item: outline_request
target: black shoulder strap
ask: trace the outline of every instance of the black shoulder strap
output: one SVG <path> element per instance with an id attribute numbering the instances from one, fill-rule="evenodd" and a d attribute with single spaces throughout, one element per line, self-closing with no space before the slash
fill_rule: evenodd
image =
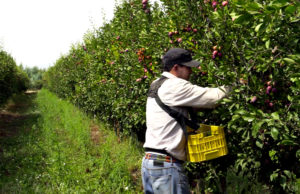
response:
<path id="1" fill-rule="evenodd" d="M 149 97 L 156 98 L 157 95 L 158 97 L 158 90 L 161 86 L 168 78 L 164 76 L 161 76 L 159 79 L 151 84 L 149 89 L 148 94 L 147 96 Z"/>
<path id="2" fill-rule="evenodd" d="M 160 79 L 151 84 L 148 94 L 148 98 L 149 97 L 155 98 L 156 101 L 159 106 L 172 117 L 180 124 L 185 134 L 186 138 L 188 137 L 186 126 L 188 126 L 193 129 L 196 130 L 200 127 L 199 126 L 196 119 L 196 115 L 192 110 L 192 108 L 189 108 L 188 110 L 192 120 L 190 120 L 187 118 L 181 113 L 175 110 L 164 104 L 161 100 L 158 95 L 158 90 L 161 86 L 168 78 L 164 76 L 163 75 Z"/>

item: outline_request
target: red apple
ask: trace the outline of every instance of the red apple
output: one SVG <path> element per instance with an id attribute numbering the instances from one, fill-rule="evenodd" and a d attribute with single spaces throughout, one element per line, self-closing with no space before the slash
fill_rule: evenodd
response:
<path id="1" fill-rule="evenodd" d="M 216 56 L 218 53 L 217 49 L 216 51 L 215 49 L 213 52 L 213 56 L 214 54 Z"/>
<path id="2" fill-rule="evenodd" d="M 273 107 L 274 105 L 271 101 L 269 104 L 269 107 Z"/>
<path id="3" fill-rule="evenodd" d="M 217 1 L 213 1 L 212 3 L 212 7 L 215 8 L 217 6 L 218 2 Z"/>
<path id="4" fill-rule="evenodd" d="M 182 42 L 182 38 L 177 38 L 177 42 L 180 43 Z"/>
<path id="5" fill-rule="evenodd" d="M 224 7 L 228 5 L 228 1 L 223 1 L 222 4 L 223 8 Z"/>
<path id="6" fill-rule="evenodd" d="M 250 101 L 250 103 L 255 103 L 257 99 L 257 97 L 255 96 L 253 96 Z"/>
<path id="7" fill-rule="evenodd" d="M 266 94 L 269 94 L 271 92 L 272 88 L 272 86 L 268 86 L 266 89 Z"/>

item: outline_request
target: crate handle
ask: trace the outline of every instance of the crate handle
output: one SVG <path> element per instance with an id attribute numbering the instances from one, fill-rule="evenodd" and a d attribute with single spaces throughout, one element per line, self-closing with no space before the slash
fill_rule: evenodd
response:
<path id="1" fill-rule="evenodd" d="M 215 153 L 219 151 L 220 150 L 213 150 L 215 151 L 206 152 L 205 155 L 207 155 Z"/>
<path id="2" fill-rule="evenodd" d="M 219 133 L 219 131 L 218 130 L 214 130 L 214 132 L 212 129 L 211 134 L 214 135 L 218 135 Z"/>
<path id="3" fill-rule="evenodd" d="M 218 151 L 219 153 L 219 150 L 215 150 L 213 151 L 207 152 L 204 154 L 206 159 L 208 160 L 211 159 L 215 158 L 213 154 L 217 153 Z"/>

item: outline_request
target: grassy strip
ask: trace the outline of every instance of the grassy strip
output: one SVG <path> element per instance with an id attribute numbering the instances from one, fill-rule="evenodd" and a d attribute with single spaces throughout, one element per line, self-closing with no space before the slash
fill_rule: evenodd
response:
<path id="1" fill-rule="evenodd" d="M 18 147 L 4 152 L 13 155 L 19 159 L 14 163 L 23 163 L 27 161 L 26 165 L 27 170 L 25 171 L 22 166 L 15 170 L 16 174 L 7 179 L 1 176 L 1 181 L 0 183 L 2 192 L 17 192 L 26 193 L 30 192 L 55 193 L 141 193 L 140 164 L 142 150 L 138 148 L 136 141 L 132 139 L 125 139 L 120 142 L 111 130 L 106 130 L 96 121 L 89 118 L 68 102 L 61 100 L 47 90 L 41 90 L 38 94 L 36 99 L 37 109 L 40 113 L 39 118 L 35 122 L 31 123 L 31 129 L 27 134 L 20 137 L 23 151 L 22 157 L 20 151 L 15 152 Z M 6 166 L 5 169 L 10 169 L 10 166 Z"/>
<path id="2" fill-rule="evenodd" d="M 40 167 L 44 165 L 44 161 L 41 159 L 44 153 L 36 142 L 39 141 L 40 130 L 31 130 L 31 128 L 35 128 L 39 115 L 32 100 L 36 94 L 26 95 L 22 94 L 14 96 L 8 102 L 4 110 L 1 110 L 0 127 L 0 193 L 25 193 L 25 191 L 31 191 L 30 185 L 34 185 L 36 175 L 41 171 Z"/>

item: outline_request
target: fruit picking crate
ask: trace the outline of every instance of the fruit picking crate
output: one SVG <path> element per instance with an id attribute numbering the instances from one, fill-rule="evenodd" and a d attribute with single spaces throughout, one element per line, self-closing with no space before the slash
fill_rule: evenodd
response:
<path id="1" fill-rule="evenodd" d="M 225 136 L 223 127 L 219 126 L 208 125 L 200 124 L 200 126 L 198 130 L 196 130 L 196 134 L 192 134 L 188 135 L 187 152 L 187 157 L 188 161 L 193 162 L 200 162 L 209 160 L 217 158 L 226 155 L 228 152 Z M 188 132 L 192 130 L 187 128 Z"/>

